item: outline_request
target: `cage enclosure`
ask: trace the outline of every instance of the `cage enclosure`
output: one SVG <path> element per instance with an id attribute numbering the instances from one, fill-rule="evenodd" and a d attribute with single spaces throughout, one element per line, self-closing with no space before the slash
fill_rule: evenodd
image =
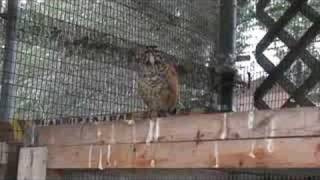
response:
<path id="1" fill-rule="evenodd" d="M 37 144 L 35 139 L 37 127 L 23 129 L 23 122 L 36 121 L 45 126 L 41 131 L 44 132 L 60 122 L 75 124 L 68 133 L 81 129 L 78 122 L 87 121 L 103 121 L 115 114 L 119 120 L 126 119 L 117 115 L 148 111 L 146 104 L 139 95 L 138 90 L 139 71 L 130 62 L 130 50 L 137 47 L 156 46 L 166 62 L 189 67 L 189 72 L 180 77 L 179 90 L 178 111 L 187 112 L 224 112 L 228 111 L 249 113 L 216 115 L 222 123 L 223 133 L 228 117 L 241 120 L 230 123 L 234 126 L 244 125 L 238 128 L 246 135 L 236 133 L 229 135 L 247 142 L 252 139 L 263 142 L 270 142 L 266 135 L 278 138 L 273 132 L 272 122 L 277 120 L 271 120 L 260 126 L 268 126 L 265 130 L 258 131 L 258 135 L 251 133 L 250 125 L 244 123 L 244 115 L 250 121 L 249 117 L 255 110 L 276 109 L 299 107 L 317 107 L 319 103 L 319 30 L 320 7 L 317 0 L 204 0 L 198 1 L 188 0 L 26 0 L 0 0 L 0 91 L 1 95 L 0 108 L 0 122 L 10 122 L 16 137 L 26 136 L 33 141 L 27 145 Z M 300 110 L 315 115 L 308 120 L 297 109 L 288 112 L 302 116 L 288 116 L 294 118 L 302 117 L 294 123 L 288 123 L 288 127 L 282 127 L 290 137 L 284 136 L 285 140 L 278 144 L 294 144 L 293 136 L 299 140 L 309 136 L 317 136 L 318 132 L 311 131 L 307 125 L 315 125 L 316 111 Z M 242 171 L 223 172 L 205 171 L 201 179 L 205 179 L 214 176 L 221 179 L 230 178 L 245 179 L 292 178 L 273 172 L 261 171 L 257 173 L 251 170 L 248 176 Z M 76 171 L 65 171 L 62 179 L 76 179 L 80 176 L 97 179 L 104 178 L 141 178 L 138 171 L 136 175 L 121 176 L 94 171 Z M 199 177 L 200 170 L 189 175 L 167 176 L 163 176 L 151 171 L 145 178 L 192 179 Z M 197 131 L 190 121 L 194 116 L 185 117 L 189 130 L 197 132 L 193 141 L 197 146 L 204 135 Z M 318 158 L 316 140 L 306 146 L 316 148 L 313 158 Z M 295 178 L 316 178 L 317 173 L 308 177 L 301 173 Z M 80 140 L 71 135 L 60 140 Z M 45 136 L 36 138 L 47 140 L 49 144 L 55 141 Z M 4 149 L 0 154 L 8 154 L 6 145 L 0 144 Z M 201 128 L 216 128 L 214 120 L 210 125 Z M 288 111 L 282 110 L 276 117 L 289 117 L 279 115 Z M 53 136 L 65 135 L 47 131 Z M 210 141 L 225 141 L 219 138 Z M 295 127 L 293 134 L 289 127 Z M 1 155 L 0 161 L 7 158 Z M 300 124 L 304 131 L 299 131 Z M 123 132 L 124 137 L 129 132 Z M 174 133 L 171 138 L 177 138 Z M 240 167 L 243 162 L 239 161 Z"/>
<path id="2" fill-rule="evenodd" d="M 205 1 L 201 3 L 192 1 L 181 0 L 167 1 L 145 1 L 141 0 L 133 1 L 55 1 L 19 0 L 16 27 L 17 38 L 15 55 L 16 59 L 11 75 L 14 80 L 12 98 L 14 102 L 10 108 L 12 112 L 11 118 L 26 120 L 47 119 L 69 117 L 84 117 L 142 111 L 146 109 L 141 99 L 137 94 L 137 72 L 128 65 L 128 49 L 135 47 L 153 45 L 162 51 L 167 60 L 179 64 L 192 63 L 194 69 L 181 79 L 181 94 L 179 102 L 180 109 L 207 108 L 217 104 L 215 93 L 211 88 L 212 83 L 208 67 L 212 64 L 216 46 L 216 35 L 219 12 L 219 1 Z M 1 43 L 5 43 L 5 31 L 3 31 Z M 3 9 L 7 6 L 6 1 L 2 1 Z M 4 67 L 3 60 L 0 66 Z M 6 68 L 2 72 L 7 72 Z"/>

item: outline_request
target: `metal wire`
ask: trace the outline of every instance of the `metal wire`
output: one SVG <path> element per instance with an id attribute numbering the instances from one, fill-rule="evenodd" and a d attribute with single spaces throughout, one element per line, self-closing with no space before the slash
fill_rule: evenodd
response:
<path id="1" fill-rule="evenodd" d="M 211 88 L 213 80 L 210 76 L 210 71 L 206 66 L 210 65 L 216 50 L 215 39 L 219 13 L 217 3 L 195 3 L 184 0 L 166 1 L 161 2 L 155 1 L 91 1 L 87 0 L 75 1 L 63 1 L 19 0 L 18 33 L 17 60 L 15 73 L 16 81 L 15 86 L 17 90 L 14 98 L 13 117 L 24 120 L 45 119 L 70 116 L 84 116 L 142 111 L 146 108 L 136 92 L 136 72 L 128 65 L 126 49 L 140 45 L 156 45 L 164 52 L 175 57 L 175 61 L 182 64 L 191 61 L 198 64 L 193 72 L 182 78 L 180 106 L 185 109 L 218 106 L 217 96 Z M 250 90 L 245 87 L 236 88 L 234 99 L 234 111 L 246 111 L 255 110 L 252 97 L 256 87 L 260 84 L 267 74 L 245 66 L 245 70 L 240 70 L 241 77 L 247 80 L 247 72 L 251 73 L 252 79 Z M 253 16 L 248 16 L 240 15 L 238 46 L 238 54 L 244 54 L 254 57 L 254 52 L 249 52 L 247 47 L 256 45 L 247 42 L 251 35 L 245 32 L 259 28 L 263 28 Z M 312 71 L 300 60 L 285 75 L 299 86 Z M 272 108 L 280 108 L 289 96 L 279 85 L 269 92 L 265 99 Z M 302 15 L 298 15 L 290 24 L 288 31 L 296 36 L 300 35 L 305 29 L 301 24 Z M 285 55 L 286 46 L 277 41 L 267 50 L 275 53 L 280 58 Z M 255 11 L 250 6 L 255 6 L 256 0 L 240 8 L 240 13 Z M 270 13 L 277 19 L 281 14 L 281 9 L 270 8 Z M 313 44 L 307 48 L 319 59 L 318 51 Z M 307 97 L 317 98 L 318 87 L 314 89 Z M 278 1 L 271 2 L 270 7 L 275 6 L 283 1 Z M 4 34 L 2 34 L 1 48 L 4 48 Z M 290 4 L 286 1 L 282 2 L 284 9 Z M 1 4 L 5 7 L 0 10 L 4 13 L 6 3 Z M 317 7 L 316 1 L 312 1 L 313 5 Z M 1 23 L 5 23 L 5 19 L 1 19 Z"/>
<path id="2" fill-rule="evenodd" d="M 136 72 L 128 66 L 126 49 L 140 45 L 157 45 L 160 50 L 174 57 L 176 62 L 181 64 L 189 61 L 198 64 L 197 68 L 186 77 L 182 78 L 181 99 L 179 104 L 184 108 L 189 108 L 203 106 L 210 106 L 209 101 L 214 94 L 210 89 L 209 71 L 206 67 L 214 50 L 215 41 L 213 29 L 210 25 L 216 21 L 209 18 L 199 10 L 213 6 L 214 2 L 202 5 L 185 0 L 161 1 L 145 1 L 141 0 L 131 1 L 126 0 L 118 1 L 81 0 L 77 1 L 69 0 L 65 1 L 55 0 L 50 1 L 34 0 L 19 0 L 19 12 L 17 26 L 18 40 L 16 55 L 15 82 L 16 92 L 13 110 L 15 118 L 25 120 L 44 119 L 71 116 L 85 116 L 143 111 L 146 107 L 136 93 Z"/>
<path id="3" fill-rule="evenodd" d="M 146 0 L 104 0 L 19 0 L 19 12 L 16 26 L 17 32 L 17 38 L 16 61 L 14 74 L 16 79 L 14 85 L 16 90 L 12 110 L 14 119 L 28 120 L 43 119 L 71 116 L 85 116 L 142 111 L 146 108 L 136 92 L 137 74 L 127 63 L 127 49 L 141 45 L 157 45 L 160 50 L 173 57 L 173 61 L 182 64 L 189 62 L 195 63 L 194 71 L 182 78 L 180 108 L 205 108 L 219 105 L 216 94 L 213 90 L 213 80 L 208 66 L 215 66 L 216 39 L 218 26 L 219 4 L 217 0 L 211 1 L 173 0 L 168 1 Z M 165 171 L 165 175 L 151 173 L 130 175 L 92 171 L 67 171 L 63 179 L 188 179 L 303 179 L 318 179 L 318 175 L 307 176 L 277 175 L 272 172 L 266 172 L 258 174 L 235 173 L 223 174 L 216 172 L 209 174 L 202 173 L 173 175 L 171 171 Z M 266 72 L 258 70 L 253 59 L 253 66 L 244 65 L 243 69 L 238 68 L 240 76 L 250 84 L 250 88 L 243 86 L 235 88 L 234 99 L 234 111 L 249 111 L 255 109 L 253 99 L 255 90 L 267 76 Z M 247 47 L 255 47 L 256 43 L 249 42 L 250 30 L 261 29 L 260 33 L 267 31 L 255 18 L 255 8 L 256 0 L 252 0 L 239 7 L 241 24 L 238 25 L 239 36 L 238 41 L 238 55 L 249 55 L 254 58 L 254 52 Z M 299 60 L 284 75 L 298 87 L 312 71 L 303 62 Z M 274 109 L 281 108 L 284 102 L 288 100 L 289 96 L 280 86 L 276 86 L 265 96 L 265 101 Z M 0 21 L 0 76 L 2 80 L 5 49 L 5 32 L 7 20 L 5 16 L 1 16 Z M 299 14 L 291 23 L 287 31 L 297 38 L 302 35 L 309 23 L 302 23 L 303 15 Z M 276 20 L 290 4 L 285 0 L 273 0 L 270 4 L 269 11 Z M 276 54 L 273 58 L 281 59 L 287 52 L 286 46 L 277 39 L 268 49 L 272 53 Z M 310 100 L 319 106 L 319 84 L 307 95 Z M 319 37 L 307 48 L 319 61 L 320 55 L 317 45 Z M 6 12 L 7 1 L 0 0 L 0 15 Z M 319 11 L 318 0 L 313 0 L 308 2 Z M 281 8 L 272 8 L 281 3 Z M 249 14 L 240 14 L 245 11 Z"/>

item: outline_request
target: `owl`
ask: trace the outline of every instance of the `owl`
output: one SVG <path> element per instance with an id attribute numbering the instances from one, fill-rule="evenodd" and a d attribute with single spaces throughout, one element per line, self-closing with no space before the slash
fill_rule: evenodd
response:
<path id="1" fill-rule="evenodd" d="M 179 84 L 178 65 L 166 62 L 161 52 L 154 46 L 147 46 L 136 48 L 131 50 L 129 58 L 130 62 L 134 62 L 136 65 L 136 69 L 138 73 L 138 88 L 137 86 L 138 93 L 149 110 L 151 112 L 157 116 L 165 116 L 175 114 L 177 110 L 177 105 L 180 93 L 179 88 Z"/>

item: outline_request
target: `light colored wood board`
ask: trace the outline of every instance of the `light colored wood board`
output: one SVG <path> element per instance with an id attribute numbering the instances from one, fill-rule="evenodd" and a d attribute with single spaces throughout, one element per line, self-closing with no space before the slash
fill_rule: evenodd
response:
<path id="1" fill-rule="evenodd" d="M 290 139 L 242 140 L 207 142 L 202 142 L 198 144 L 192 142 L 170 143 L 163 143 L 147 145 L 143 144 L 134 145 L 130 144 L 119 144 L 111 145 L 111 152 L 108 157 L 108 145 L 97 146 L 99 145 L 71 146 L 66 147 L 58 146 L 49 146 L 49 157 L 48 168 L 53 169 L 67 169 L 71 168 L 84 169 L 90 168 L 94 169 L 119 168 L 320 168 L 320 138 L 292 138 Z M 91 146 L 91 156 L 89 155 Z M 99 155 L 101 150 L 102 156 Z"/>
<path id="2" fill-rule="evenodd" d="M 230 113 L 202 114 L 183 116 L 170 117 L 165 119 L 160 119 L 158 124 L 159 130 L 159 142 L 172 142 L 202 140 L 231 139 L 249 139 L 284 136 L 307 136 L 320 134 L 320 122 L 318 108 L 293 108 L 274 111 L 260 111 L 237 113 Z M 98 144 L 109 144 L 120 143 L 118 144 L 142 143 L 146 142 L 147 137 L 150 127 L 150 121 L 137 121 L 133 126 L 123 122 L 103 123 L 95 125 L 91 124 L 87 125 L 70 125 L 42 127 L 38 127 L 39 137 L 39 145 L 75 145 Z M 153 124 L 157 124 L 155 120 Z"/>
<path id="3" fill-rule="evenodd" d="M 33 179 L 42 180 L 46 180 L 47 163 L 48 153 L 48 149 L 45 147 L 36 147 L 34 148 L 21 148 L 19 156 L 18 175 L 18 180 L 35 180 Z"/>
<path id="4" fill-rule="evenodd" d="M 111 139 L 110 133 L 111 131 L 111 125 L 107 124 L 99 126 L 92 124 L 87 124 L 85 125 L 74 125 L 52 126 L 48 126 L 42 127 L 37 129 L 39 135 L 38 140 L 41 144 L 70 144 L 79 142 L 81 139 L 81 143 L 87 144 L 94 143 L 98 143 L 99 139 L 98 134 L 99 129 L 101 133 L 102 134 L 100 138 L 103 139 Z"/>
<path id="5" fill-rule="evenodd" d="M 303 168 L 307 167 L 312 168 L 320 168 L 320 150 L 319 148 L 320 138 L 312 138 L 308 139 L 298 138 L 296 139 L 250 140 L 222 141 L 200 143 L 199 145 L 187 143 L 180 143 L 156 144 L 155 161 L 155 167 L 164 168 Z"/>
<path id="6" fill-rule="evenodd" d="M 145 121 L 136 121 L 134 125 L 129 125 L 124 122 L 103 123 L 95 125 L 91 124 L 85 125 L 73 125 L 53 126 L 41 127 L 37 128 L 39 135 L 39 145 L 68 145 L 91 144 L 104 144 L 142 142 L 146 142 L 146 141 L 150 127 L 150 120 Z M 160 119 L 158 122 L 160 128 L 159 135 L 159 140 L 164 142 L 167 141 L 177 141 L 190 140 L 194 140 L 199 133 L 202 139 L 220 138 L 219 137 L 223 121 L 219 120 L 223 118 L 223 114 L 210 115 L 208 114 L 201 114 L 197 116 L 197 120 L 188 116 L 169 117 L 168 119 Z M 154 120 L 154 125 L 155 127 L 158 121 Z M 189 137 L 191 133 L 193 137 Z"/>
<path id="7" fill-rule="evenodd" d="M 7 143 L 5 142 L 0 142 L 0 165 L 6 165 L 8 162 L 8 158 L 9 148 Z"/>
<path id="8" fill-rule="evenodd" d="M 244 113 L 228 113 L 228 138 L 255 138 L 271 137 L 284 136 L 302 136 L 319 134 L 320 130 L 320 124 L 319 113 L 318 108 L 287 108 L 289 109 L 276 110 L 260 111 L 256 111 Z"/>
<path id="9" fill-rule="evenodd" d="M 137 124 L 133 126 L 129 125 L 125 122 L 110 122 L 98 124 L 74 125 L 50 126 L 41 127 L 37 128 L 39 135 L 39 145 L 66 145 L 89 144 L 100 144 L 123 143 L 128 143 L 134 141 L 134 131 L 136 131 L 136 139 L 141 141 L 147 136 L 148 130 L 144 127 L 148 127 L 148 121 L 141 121 L 135 123 Z"/>
<path id="10" fill-rule="evenodd" d="M 49 150 L 49 155 L 48 168 L 55 168 L 59 169 L 70 168 L 99 169 L 103 169 L 109 167 L 120 167 L 127 168 L 131 167 L 132 162 L 133 158 L 133 145 L 125 144 L 127 145 L 121 145 L 117 144 L 110 147 L 110 153 L 109 150 L 108 145 L 94 145 L 76 146 L 60 147 L 48 146 Z"/>
<path id="11" fill-rule="evenodd" d="M 196 115 L 186 116 L 171 117 L 171 119 L 165 119 L 160 121 L 159 126 L 160 127 L 159 140 L 163 142 L 172 141 L 183 141 L 187 140 L 206 139 L 215 139 L 219 138 L 222 133 L 223 127 L 224 113 L 220 113 L 218 114 L 200 114 Z"/>

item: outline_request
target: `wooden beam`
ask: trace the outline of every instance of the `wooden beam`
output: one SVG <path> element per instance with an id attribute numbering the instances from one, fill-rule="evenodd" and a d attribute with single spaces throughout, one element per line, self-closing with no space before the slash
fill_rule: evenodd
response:
<path id="1" fill-rule="evenodd" d="M 289 168 L 320 168 L 320 125 L 318 108 L 293 108 L 273 111 L 260 111 L 241 113 L 193 114 L 186 116 L 169 117 L 155 121 L 137 121 L 133 124 L 122 122 L 111 122 L 96 124 L 64 125 L 41 127 L 37 127 L 37 146 L 48 146 L 48 168 L 52 169 L 85 168 L 99 169 L 110 168 L 234 168 L 256 167 Z M 151 137 L 156 138 L 152 141 L 146 141 Z"/>
<path id="2" fill-rule="evenodd" d="M 289 139 L 276 139 L 254 140 L 236 140 L 230 141 L 202 142 L 198 144 L 195 142 L 169 143 L 160 143 L 148 145 L 144 144 L 125 144 L 103 145 L 63 146 L 49 146 L 49 155 L 48 168 L 53 169 L 66 169 L 70 168 L 83 169 L 129 168 L 318 168 L 320 165 L 320 138 L 291 138 Z"/>
<path id="3" fill-rule="evenodd" d="M 34 148 L 22 148 L 20 151 L 19 159 L 18 172 L 18 180 L 35 180 L 33 179 L 42 180 L 46 180 L 47 163 L 47 159 L 48 151 L 46 147 L 38 147 Z"/>
<path id="4" fill-rule="evenodd" d="M 291 109 L 247 112 L 243 113 L 228 113 L 206 114 L 196 114 L 184 116 L 171 117 L 152 122 L 154 129 L 158 123 L 159 137 L 157 142 L 163 143 L 172 142 L 190 141 L 221 140 L 259 139 L 277 137 L 286 137 L 311 136 L 319 134 L 320 130 L 320 123 L 319 119 L 320 115 L 318 108 L 293 108 Z M 121 144 L 145 143 L 150 129 L 150 120 L 145 121 L 137 121 L 132 126 L 125 122 L 110 122 L 98 124 L 88 124 L 66 125 L 39 127 L 37 129 L 38 145 L 64 146 L 81 145 L 89 145 L 112 144 L 116 143 Z M 155 135 L 155 130 L 152 134 Z"/>
<path id="5" fill-rule="evenodd" d="M 5 142 L 0 142 L 0 165 L 6 165 L 8 163 L 8 159 L 9 145 Z"/>

